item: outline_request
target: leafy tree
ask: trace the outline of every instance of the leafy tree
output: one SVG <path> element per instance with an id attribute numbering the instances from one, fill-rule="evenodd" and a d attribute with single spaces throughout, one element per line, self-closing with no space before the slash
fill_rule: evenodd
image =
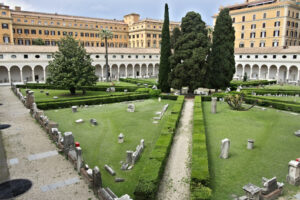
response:
<path id="1" fill-rule="evenodd" d="M 110 71 L 109 73 L 108 57 L 108 45 L 107 41 L 108 39 L 112 39 L 113 38 L 113 34 L 110 30 L 102 29 L 100 32 L 100 38 L 105 40 L 105 51 L 106 63 L 105 67 L 106 65 L 106 80 L 108 83 L 109 79 L 109 75 Z"/>
<path id="2" fill-rule="evenodd" d="M 169 17 L 168 4 L 165 4 L 165 11 L 164 22 L 162 31 L 161 50 L 160 62 L 159 73 L 159 77 L 158 82 L 159 86 L 163 93 L 164 92 L 169 92 L 170 90 L 170 88 L 168 80 L 168 75 L 170 72 L 170 65 L 169 58 L 171 55 L 170 33 L 169 28 Z"/>
<path id="3" fill-rule="evenodd" d="M 191 92 L 195 89 L 204 85 L 205 81 L 204 77 L 206 73 L 207 64 L 206 60 L 209 50 L 210 43 L 207 36 L 207 32 L 205 24 L 202 20 L 200 14 L 195 12 L 188 12 L 185 17 L 182 18 L 181 29 L 181 34 L 175 44 L 175 48 L 174 53 L 170 58 L 171 66 L 171 72 L 169 75 L 169 81 L 172 88 L 180 89 L 184 86 L 189 86 L 189 92 Z"/>
<path id="4" fill-rule="evenodd" d="M 45 43 L 43 39 L 39 38 L 35 39 L 32 40 L 32 45 L 45 45 Z"/>
<path id="5" fill-rule="evenodd" d="M 179 27 L 175 27 L 172 32 L 171 39 L 171 48 L 174 49 L 175 49 L 175 44 L 180 36 L 181 35 L 181 31 L 180 31 Z"/>
<path id="6" fill-rule="evenodd" d="M 246 95 L 243 92 L 239 94 L 229 94 L 225 96 L 225 100 L 230 107 L 231 109 L 239 111 L 245 111 L 249 110 L 255 106 L 258 102 L 258 100 L 255 101 L 254 104 L 247 108 L 243 107 L 244 101 Z"/>
<path id="7" fill-rule="evenodd" d="M 76 89 L 82 86 L 90 86 L 95 84 L 97 80 L 97 76 L 95 74 L 95 67 L 91 65 L 92 61 L 89 55 L 87 55 L 86 51 L 83 46 L 79 45 L 78 41 L 70 36 L 66 37 L 61 39 L 59 46 L 59 51 L 55 52 L 53 57 L 54 57 L 53 61 L 49 61 L 48 71 L 50 72 L 50 76 L 47 80 L 48 83 L 63 87 L 69 89 L 71 94 L 73 95 L 76 93 Z M 85 90 L 82 91 L 85 93 Z"/>
<path id="8" fill-rule="evenodd" d="M 234 48 L 235 34 L 234 29 L 232 25 L 232 20 L 229 14 L 229 9 L 226 8 L 221 10 L 217 18 L 213 34 L 213 42 L 211 56 L 209 56 L 209 68 L 207 73 L 208 83 L 208 87 L 216 89 L 224 88 L 229 86 L 235 72 Z"/>

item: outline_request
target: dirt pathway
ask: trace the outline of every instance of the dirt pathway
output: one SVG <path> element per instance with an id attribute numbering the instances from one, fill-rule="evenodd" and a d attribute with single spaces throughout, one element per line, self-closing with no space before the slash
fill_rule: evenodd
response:
<path id="1" fill-rule="evenodd" d="M 11 124 L 11 128 L 2 131 L 2 137 L 8 164 L 10 179 L 24 178 L 32 181 L 33 185 L 29 191 L 16 199 L 26 199 L 31 200 L 42 199 L 46 200 L 69 199 L 81 199 L 85 200 L 90 199 L 95 199 L 94 196 L 87 186 L 74 169 L 72 165 L 62 156 L 58 154 L 56 147 L 50 140 L 45 132 L 40 127 L 30 115 L 28 111 L 12 92 L 9 87 L 0 87 L 0 103 L 4 103 L 0 108 L 0 123 L 4 123 Z"/>
<path id="2" fill-rule="evenodd" d="M 173 141 L 173 143 L 164 174 L 159 190 L 158 195 L 158 200 L 188 200 L 190 195 L 190 184 L 189 186 L 190 178 L 190 159 L 192 136 L 192 127 L 194 99 L 186 99 L 181 118 L 180 123 Z"/>

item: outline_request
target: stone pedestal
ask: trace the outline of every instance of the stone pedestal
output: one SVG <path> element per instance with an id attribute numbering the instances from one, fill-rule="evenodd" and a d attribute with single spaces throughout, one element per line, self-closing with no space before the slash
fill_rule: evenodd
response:
<path id="1" fill-rule="evenodd" d="M 212 97 L 211 102 L 211 113 L 215 114 L 217 111 L 217 97 Z"/>
<path id="2" fill-rule="evenodd" d="M 28 91 L 26 97 L 27 97 L 26 100 L 26 106 L 29 110 L 30 109 L 32 108 L 32 104 L 35 102 L 34 93 L 33 91 Z"/>
<path id="3" fill-rule="evenodd" d="M 82 155 L 82 151 L 81 147 L 76 147 L 77 162 L 77 172 L 80 173 L 80 170 L 82 166 L 82 160 L 83 162 Z"/>
<path id="4" fill-rule="evenodd" d="M 64 151 L 66 156 L 70 150 L 74 149 L 75 145 L 74 140 L 74 136 L 73 138 L 72 132 L 65 132 L 64 135 L 63 143 L 64 145 Z"/>
<path id="5" fill-rule="evenodd" d="M 126 159 L 126 163 L 127 163 L 131 164 L 132 162 L 133 151 L 126 151 L 127 156 Z"/>
<path id="6" fill-rule="evenodd" d="M 226 138 L 227 139 L 223 139 L 222 141 L 221 150 L 220 158 L 225 159 L 227 159 L 229 157 L 230 141 L 230 140 Z"/>
<path id="7" fill-rule="evenodd" d="M 292 161 L 289 162 L 289 171 L 287 177 L 287 181 L 288 183 L 296 186 L 300 185 L 300 162 L 292 160 Z"/>
<path id="8" fill-rule="evenodd" d="M 254 147 L 254 140 L 250 139 L 249 138 L 247 145 L 247 149 L 252 150 Z"/>
<path id="9" fill-rule="evenodd" d="M 93 189 L 96 194 L 97 192 L 100 188 L 102 188 L 102 179 L 100 171 L 98 167 L 96 165 L 93 170 Z"/>
<path id="10" fill-rule="evenodd" d="M 245 194 L 249 200 L 259 200 L 260 198 L 259 194 L 260 195 L 261 188 L 258 187 L 250 183 L 249 184 L 244 186 L 243 189 L 245 192 Z"/>
<path id="11" fill-rule="evenodd" d="M 118 137 L 118 143 L 124 143 L 124 137 L 123 133 L 120 133 Z"/>
<path id="12" fill-rule="evenodd" d="M 77 106 L 72 106 L 72 111 L 73 113 L 77 112 Z"/>

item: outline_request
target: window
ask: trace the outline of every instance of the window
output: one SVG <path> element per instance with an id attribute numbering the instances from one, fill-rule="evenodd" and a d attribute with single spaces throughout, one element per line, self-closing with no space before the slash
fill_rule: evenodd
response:
<path id="1" fill-rule="evenodd" d="M 280 11 L 277 11 L 276 16 L 279 17 L 280 17 Z"/>
<path id="2" fill-rule="evenodd" d="M 57 35 L 61 35 L 60 31 L 57 31 Z"/>
<path id="3" fill-rule="evenodd" d="M 295 26 L 297 29 L 298 27 L 298 23 L 296 21 Z"/>
<path id="4" fill-rule="evenodd" d="M 55 31 L 51 31 L 50 33 L 51 35 L 55 35 Z"/>
<path id="5" fill-rule="evenodd" d="M 265 38 L 266 36 L 266 31 L 262 31 L 261 34 L 261 38 Z"/>
<path id="6" fill-rule="evenodd" d="M 13 59 L 17 58 L 17 56 L 15 55 L 11 55 L 12 60 Z"/>
<path id="7" fill-rule="evenodd" d="M 244 39 L 244 33 L 241 33 L 241 39 Z"/>
<path id="8" fill-rule="evenodd" d="M 2 23 L 2 29 L 8 29 L 8 24 L 6 23 Z"/>
<path id="9" fill-rule="evenodd" d="M 3 38 L 3 42 L 7 44 L 8 43 L 10 43 L 10 37 L 6 35 L 4 35 Z"/>
<path id="10" fill-rule="evenodd" d="M 251 32 L 250 34 L 250 38 L 255 38 L 256 33 L 255 32 Z"/>
<path id="11" fill-rule="evenodd" d="M 18 45 L 23 45 L 23 39 L 18 39 Z"/>
<path id="12" fill-rule="evenodd" d="M 149 55 L 149 59 L 153 58 L 152 57 L 152 55 Z"/>
<path id="13" fill-rule="evenodd" d="M 235 23 L 235 18 L 232 18 L 232 23 Z"/>
<path id="14" fill-rule="evenodd" d="M 293 55 L 293 59 L 297 59 L 297 55 Z"/>
<path id="15" fill-rule="evenodd" d="M 114 35 L 114 38 L 117 39 L 118 39 L 118 35 Z M 138 34 L 137 37 L 138 39 Z"/>
<path id="16" fill-rule="evenodd" d="M 81 37 L 84 37 L 84 33 L 82 31 L 80 34 Z"/>
<path id="17" fill-rule="evenodd" d="M 250 55 L 247 55 L 247 58 L 250 59 Z"/>
<path id="18" fill-rule="evenodd" d="M 35 55 L 35 58 L 39 59 L 40 57 L 40 55 Z M 49 42 L 49 41 L 48 40 L 48 42 Z"/>
<path id="19" fill-rule="evenodd" d="M 131 55 L 128 55 L 128 58 L 131 58 Z"/>
<path id="20" fill-rule="evenodd" d="M 256 20 L 256 15 L 254 14 L 253 16 L 253 20 Z"/>
<path id="21" fill-rule="evenodd" d="M 262 28 L 265 28 L 266 27 L 266 23 L 263 23 L 262 26 Z"/>
<path id="22" fill-rule="evenodd" d="M 49 35 L 49 31 L 48 30 L 44 30 L 44 34 L 47 35 Z"/>
<path id="23" fill-rule="evenodd" d="M 244 48 L 244 43 L 240 43 L 239 46 L 239 48 Z"/>
<path id="24" fill-rule="evenodd" d="M 34 29 L 32 29 L 31 32 L 31 34 L 36 34 L 36 30 Z"/>
<path id="25" fill-rule="evenodd" d="M 260 43 L 260 47 L 265 47 L 265 42 L 263 41 L 261 42 Z M 265 59 L 265 56 L 264 57 Z"/>
<path id="26" fill-rule="evenodd" d="M 50 25 L 54 25 L 54 22 L 52 21 L 51 20 Z"/>
<path id="27" fill-rule="evenodd" d="M 290 16 L 290 10 L 288 10 L 288 16 Z"/>
<path id="28" fill-rule="evenodd" d="M 30 45 L 30 40 L 29 39 L 25 39 L 25 45 Z"/>
<path id="29" fill-rule="evenodd" d="M 280 31 L 279 30 L 275 30 L 273 33 L 274 38 L 275 37 L 279 37 L 280 33 Z"/>
<path id="30" fill-rule="evenodd" d="M 69 32 L 69 36 L 73 36 L 73 32 Z"/>
<path id="31" fill-rule="evenodd" d="M 243 31 L 245 27 L 243 26 L 245 25 L 242 25 L 242 29 Z"/>
<path id="32" fill-rule="evenodd" d="M 45 20 L 44 25 L 48 25 L 48 22 L 46 21 Z"/>
<path id="33" fill-rule="evenodd" d="M 280 25 L 280 21 L 276 21 L 274 24 L 275 27 L 279 27 Z"/>
<path id="34" fill-rule="evenodd" d="M 29 29 L 24 29 L 24 33 L 27 34 L 29 34 Z"/>
<path id="35" fill-rule="evenodd" d="M 267 13 L 264 13 L 263 16 L 264 19 L 266 19 L 267 15 Z"/>
<path id="36" fill-rule="evenodd" d="M 264 55 L 263 58 L 267 59 L 269 57 L 266 55 Z"/>
<path id="37" fill-rule="evenodd" d="M 22 34 L 22 29 L 17 29 L 17 33 L 20 34 Z"/>
<path id="38" fill-rule="evenodd" d="M 294 22 L 291 22 L 291 26 L 294 27 Z"/>
<path id="39" fill-rule="evenodd" d="M 153 38 L 156 38 L 157 35 L 155 34 L 153 34 Z"/>
<path id="40" fill-rule="evenodd" d="M 39 35 L 42 35 L 42 30 L 39 30 Z"/>
<path id="41" fill-rule="evenodd" d="M 85 37 L 89 37 L 89 33 L 85 33 Z"/>
<path id="42" fill-rule="evenodd" d="M 31 20 L 31 24 L 34 24 L 34 20 Z"/>
<path id="43" fill-rule="evenodd" d="M 276 59 L 276 55 L 273 55 L 273 59 Z"/>
<path id="44" fill-rule="evenodd" d="M 2 15 L 6 15 L 6 12 L 4 11 L 2 11 Z"/>
<path id="45" fill-rule="evenodd" d="M 255 58 L 258 59 L 258 55 L 255 55 Z"/>
<path id="46" fill-rule="evenodd" d="M 252 24 L 251 27 L 251 29 L 256 29 L 256 24 Z"/>
<path id="47" fill-rule="evenodd" d="M 290 21 L 287 21 L 287 26 L 290 26 Z"/>
<path id="48" fill-rule="evenodd" d="M 24 54 L 24 59 L 28 59 L 28 54 Z"/>
<path id="49" fill-rule="evenodd" d="M 52 57 L 53 56 L 48 54 L 47 57 L 47 59 L 51 59 Z"/>
<path id="50" fill-rule="evenodd" d="M 250 45 L 251 48 L 255 47 L 254 46 L 254 42 L 251 42 Z"/>
<path id="51" fill-rule="evenodd" d="M 285 58 L 288 56 L 284 55 L 282 57 L 283 59 L 287 59 Z"/>
<path id="52" fill-rule="evenodd" d="M 279 43 L 277 42 L 279 41 L 273 41 L 272 45 L 273 47 L 277 47 Z M 274 59 L 274 56 L 273 57 Z M 276 59 L 276 56 L 275 57 Z"/>
<path id="53" fill-rule="evenodd" d="M 4 58 L 3 54 L 0 54 L 0 59 L 3 59 Z"/>
<path id="54" fill-rule="evenodd" d="M 245 16 L 242 17 L 242 22 L 245 22 Z"/>
<path id="55" fill-rule="evenodd" d="M 116 55 L 111 56 L 114 58 L 116 58 Z"/>
<path id="56" fill-rule="evenodd" d="M 239 58 L 242 59 L 242 55 L 240 55 Z"/>

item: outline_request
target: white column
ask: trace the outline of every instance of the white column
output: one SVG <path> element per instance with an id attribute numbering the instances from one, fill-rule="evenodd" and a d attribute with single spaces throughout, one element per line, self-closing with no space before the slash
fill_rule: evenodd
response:
<path id="1" fill-rule="evenodd" d="M 101 66 L 101 78 L 103 78 L 104 77 L 104 73 L 103 75 L 104 71 L 104 66 Z M 101 79 L 101 80 L 102 80 L 103 79 Z"/>
<path id="2" fill-rule="evenodd" d="M 261 73 L 261 66 L 259 66 L 258 81 L 259 79 L 260 81 Z"/>
<path id="3" fill-rule="evenodd" d="M 148 71 L 148 66 L 146 64 L 146 76 L 148 77 L 149 76 Z"/>
<path id="4" fill-rule="evenodd" d="M 119 80 L 120 74 L 120 66 L 118 66 L 117 69 L 118 69 L 117 74 L 117 80 Z"/>
<path id="5" fill-rule="evenodd" d="M 24 81 L 23 80 L 23 76 L 22 69 L 20 69 L 20 75 L 22 84 Z"/>
<path id="6" fill-rule="evenodd" d="M 112 80 L 112 66 L 109 66 L 109 71 L 110 75 L 109 79 Z"/>
<path id="7" fill-rule="evenodd" d="M 295 80 L 299 81 L 300 79 L 300 68 L 298 68 L 298 72 L 297 79 Z"/>
<path id="8" fill-rule="evenodd" d="M 287 82 L 289 78 L 289 68 L 287 68 L 286 79 Z"/>
<path id="9" fill-rule="evenodd" d="M 250 80 L 252 78 L 253 68 L 253 66 L 250 66 Z"/>
<path id="10" fill-rule="evenodd" d="M 242 73 L 242 81 L 245 73 L 245 66 L 243 66 Z"/>
<path id="11" fill-rule="evenodd" d="M 32 81 L 35 82 L 34 71 L 34 67 L 32 70 Z"/>
<path id="12" fill-rule="evenodd" d="M 266 80 L 269 80 L 270 66 L 267 66 L 267 75 Z"/>
<path id="13" fill-rule="evenodd" d="M 277 82 L 279 82 L 279 68 L 277 68 L 276 77 Z"/>
<path id="14" fill-rule="evenodd" d="M 125 65 L 125 78 L 128 78 L 127 65 Z"/>
<path id="15" fill-rule="evenodd" d="M 155 76 L 155 66 L 153 66 L 153 76 Z"/>
<path id="16" fill-rule="evenodd" d="M 140 64 L 139 69 L 140 73 L 139 74 L 140 79 L 142 76 L 142 66 Z"/>
<path id="17" fill-rule="evenodd" d="M 10 84 L 11 82 L 11 77 L 10 70 L 8 70 L 8 78 Z"/>
<path id="18" fill-rule="evenodd" d="M 46 68 L 47 67 L 43 68 L 44 77 L 44 81 L 46 84 Z"/>

